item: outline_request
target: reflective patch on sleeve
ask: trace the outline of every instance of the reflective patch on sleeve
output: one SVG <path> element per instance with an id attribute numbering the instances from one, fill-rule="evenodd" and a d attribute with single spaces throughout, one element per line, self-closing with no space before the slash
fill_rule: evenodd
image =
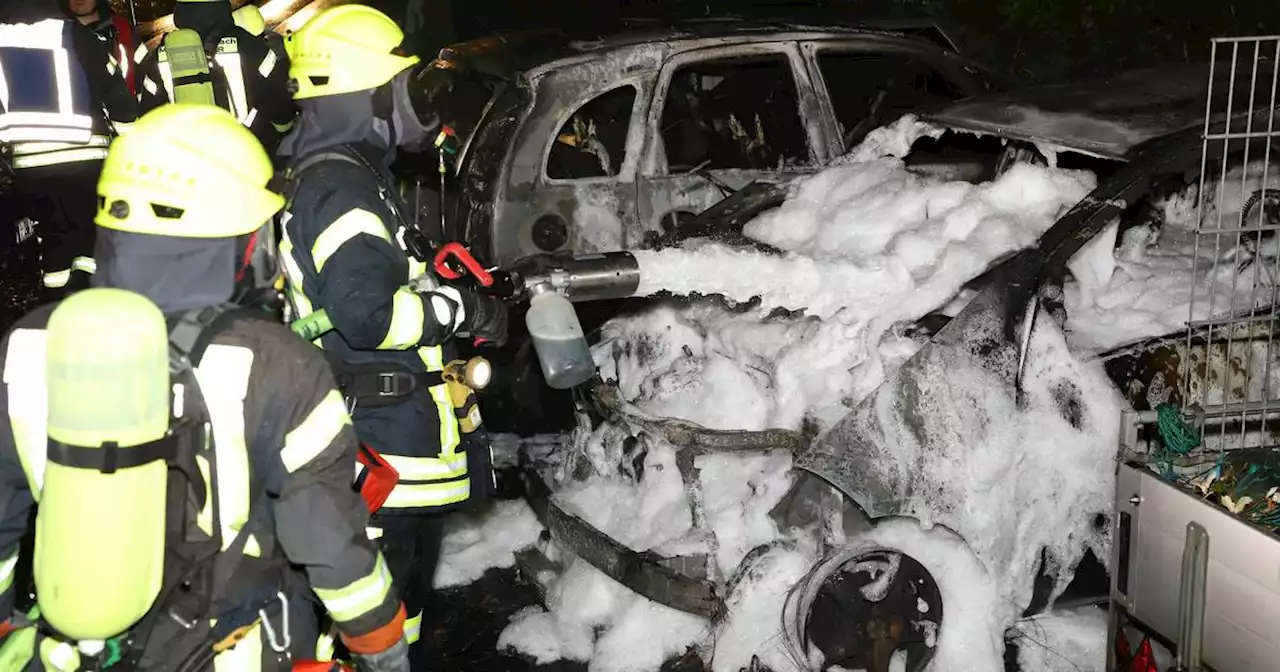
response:
<path id="1" fill-rule="evenodd" d="M 133 56 L 134 62 L 137 64 L 141 64 L 149 52 L 145 44 L 140 44 L 134 51 Z"/>
<path id="2" fill-rule="evenodd" d="M 420 638 L 423 613 L 420 611 L 412 617 L 406 619 L 404 625 L 403 629 L 406 643 L 411 645 L 417 642 Z"/>
<path id="3" fill-rule="evenodd" d="M 369 211 L 361 209 L 353 209 L 340 217 L 327 227 L 317 238 L 311 250 L 312 257 L 317 273 L 322 272 L 325 263 L 347 242 L 362 234 L 366 234 L 390 242 L 390 235 L 380 217 Z"/>
<path id="4" fill-rule="evenodd" d="M 258 68 L 258 71 L 261 77 L 266 78 L 273 72 L 278 60 L 274 51 L 268 51 L 267 56 L 263 59 Z"/>
<path id="5" fill-rule="evenodd" d="M 381 553 L 378 553 L 374 567 L 368 575 L 356 580 L 344 587 L 336 589 L 312 588 L 335 621 L 340 623 L 354 620 L 380 606 L 386 601 L 392 585 L 391 577 Z"/>
<path id="6" fill-rule="evenodd" d="M 286 435 L 284 448 L 281 452 L 281 458 L 288 473 L 293 473 L 304 467 L 331 444 L 344 427 L 352 424 L 343 399 L 338 390 L 330 390 L 303 422 Z"/>
<path id="7" fill-rule="evenodd" d="M 402 288 L 394 294 L 391 320 L 386 335 L 377 349 L 381 350 L 403 350 L 417 345 L 422 338 L 425 315 L 422 297 L 406 288 Z"/>
<path id="8" fill-rule="evenodd" d="M 6 593 L 12 587 L 16 565 L 17 564 L 19 552 L 15 550 L 11 557 L 0 564 L 0 594 Z"/>

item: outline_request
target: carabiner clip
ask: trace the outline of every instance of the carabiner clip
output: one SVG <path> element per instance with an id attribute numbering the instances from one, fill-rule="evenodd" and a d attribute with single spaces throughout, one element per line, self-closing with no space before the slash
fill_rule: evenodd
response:
<path id="1" fill-rule="evenodd" d="M 277 653 L 287 655 L 291 646 L 291 638 L 289 618 L 289 604 L 288 599 L 283 593 L 278 591 L 276 597 L 282 606 L 282 614 L 281 623 L 283 630 L 283 644 L 279 641 L 276 630 L 272 627 L 269 619 L 265 611 L 265 607 L 258 611 L 262 626 L 266 634 L 271 649 Z"/>

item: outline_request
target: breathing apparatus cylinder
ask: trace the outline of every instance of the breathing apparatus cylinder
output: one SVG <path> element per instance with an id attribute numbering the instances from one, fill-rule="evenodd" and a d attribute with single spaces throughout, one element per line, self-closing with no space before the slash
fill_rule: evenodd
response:
<path id="1" fill-rule="evenodd" d="M 180 28 L 167 33 L 163 39 L 168 64 L 174 84 L 172 94 L 174 102 L 196 104 L 217 105 L 213 85 L 208 78 L 210 73 L 208 60 L 202 38 L 195 30 Z M 180 80 L 193 80 L 186 83 L 176 83 Z"/>
<path id="2" fill-rule="evenodd" d="M 165 543 L 167 463 L 162 459 L 110 472 L 69 466 L 50 459 L 45 467 L 37 514 L 34 566 L 38 605 L 46 621 L 62 635 L 77 640 L 106 640 L 128 630 L 151 609 L 161 587 Z M 48 407 L 47 431 L 50 441 L 81 449 L 100 449 L 113 442 L 121 453 L 164 437 L 170 425 L 170 385 L 168 332 L 163 314 L 155 304 L 139 294 L 112 288 L 93 288 L 70 296 L 53 311 L 47 325 L 46 380 Z"/>
<path id="3" fill-rule="evenodd" d="M 552 389 L 569 389 L 587 381 L 595 374 L 595 365 L 582 328 L 572 303 L 558 292 L 547 282 L 530 287 L 530 303 L 526 318 L 526 324 L 545 379 Z"/>

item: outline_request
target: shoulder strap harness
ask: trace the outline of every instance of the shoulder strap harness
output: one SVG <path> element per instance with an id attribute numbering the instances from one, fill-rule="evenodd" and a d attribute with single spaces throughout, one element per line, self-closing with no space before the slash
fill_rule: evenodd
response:
<path id="1" fill-rule="evenodd" d="M 150 612 L 129 631 L 116 639 L 114 650 L 124 653 L 89 669 L 100 669 L 117 665 L 134 670 L 151 644 L 162 645 L 181 632 L 200 627 L 208 628 L 208 646 L 200 646 L 174 669 L 193 672 L 205 669 L 217 652 L 217 644 L 235 635 L 265 616 L 264 608 L 284 594 L 287 571 L 280 559 L 271 556 L 272 543 L 261 543 L 262 558 L 249 558 L 243 554 L 250 536 L 265 537 L 267 532 L 261 524 L 263 493 L 258 491 L 250 501 L 249 518 L 226 551 L 221 551 L 222 539 L 217 500 L 216 454 L 210 416 L 194 372 L 215 336 L 238 320 L 267 318 L 230 303 L 191 311 L 169 321 L 169 365 L 172 382 L 183 390 L 180 417 L 171 418 L 170 432 L 152 443 L 120 450 L 114 443 L 95 449 L 70 446 L 49 440 L 49 460 L 74 467 L 92 469 L 107 473 L 164 459 L 172 472 L 166 501 L 170 514 L 166 526 L 165 564 L 161 590 Z M 209 539 L 192 539 L 189 531 L 209 497 L 214 497 L 212 535 Z M 199 454 L 207 460 L 212 492 L 207 489 L 195 458 Z M 248 588 L 231 599 L 223 592 L 234 580 L 234 586 Z M 216 615 L 216 625 L 209 627 L 210 617 Z M 229 562 L 214 562 L 224 556 Z M 282 648 L 288 648 L 287 634 Z M 271 644 L 278 647 L 273 634 Z"/>

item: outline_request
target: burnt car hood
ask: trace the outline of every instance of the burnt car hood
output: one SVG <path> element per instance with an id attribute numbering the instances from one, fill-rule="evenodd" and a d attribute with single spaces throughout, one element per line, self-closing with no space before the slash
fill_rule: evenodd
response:
<path id="1" fill-rule="evenodd" d="M 1005 138 L 1038 143 L 1109 159 L 1129 160 L 1135 148 L 1148 141 L 1204 123 L 1209 64 L 1189 64 L 1132 71 L 1102 80 L 1037 86 L 999 94 L 969 98 L 922 115 L 923 120 L 953 129 L 998 135 Z M 1243 69 L 1233 85 L 1237 92 L 1234 108 L 1247 108 L 1250 73 Z M 1231 87 L 1229 69 L 1219 65 L 1214 84 L 1214 97 L 1225 96 Z M 1270 81 L 1258 85 L 1259 94 L 1269 94 Z M 1225 109 L 1225 104 L 1215 104 L 1214 109 Z"/>

